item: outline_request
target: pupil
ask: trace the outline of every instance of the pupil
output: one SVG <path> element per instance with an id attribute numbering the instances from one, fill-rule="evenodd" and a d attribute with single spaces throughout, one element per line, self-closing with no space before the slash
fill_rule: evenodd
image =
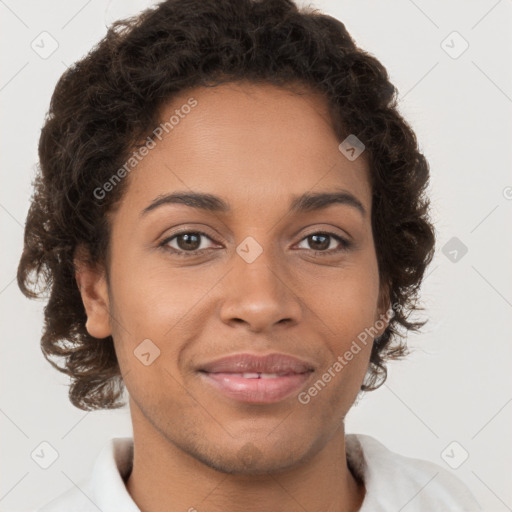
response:
<path id="1" fill-rule="evenodd" d="M 311 235 L 310 238 L 311 238 L 315 241 L 319 238 L 323 238 L 325 242 L 319 244 L 322 246 L 315 249 L 325 249 L 329 247 L 329 241 L 327 236 L 325 235 Z"/>

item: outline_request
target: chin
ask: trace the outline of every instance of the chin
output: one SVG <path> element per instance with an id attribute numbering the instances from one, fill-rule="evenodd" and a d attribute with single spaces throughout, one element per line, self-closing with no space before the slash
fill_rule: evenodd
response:
<path id="1" fill-rule="evenodd" d="M 297 459 L 289 454 L 285 454 L 281 457 L 277 456 L 275 452 L 268 455 L 262 452 L 253 443 L 247 443 L 239 452 L 229 456 L 218 454 L 195 454 L 195 457 L 201 461 L 205 465 L 222 473 L 234 475 L 247 476 L 260 476 L 272 474 L 277 474 L 291 469 L 296 465 L 302 462 L 302 458 Z"/>

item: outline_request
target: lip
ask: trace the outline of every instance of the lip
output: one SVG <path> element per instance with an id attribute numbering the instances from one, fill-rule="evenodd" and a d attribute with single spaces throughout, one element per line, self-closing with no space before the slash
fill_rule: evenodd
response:
<path id="1" fill-rule="evenodd" d="M 231 399 L 243 402 L 264 404 L 277 402 L 298 391 L 309 379 L 314 370 L 314 366 L 310 363 L 292 356 L 277 353 L 269 354 L 264 356 L 244 353 L 227 356 L 205 364 L 198 370 L 204 382 Z M 277 374 L 277 376 L 260 376 L 263 374 Z M 242 374 L 251 374 L 244 377 Z"/>
<path id="2" fill-rule="evenodd" d="M 309 362 L 290 355 L 278 353 L 272 353 L 265 355 L 260 355 L 248 353 L 239 353 L 223 357 L 207 363 L 200 366 L 198 370 L 210 373 L 248 373 L 252 372 L 267 373 L 288 373 L 299 374 L 314 370 L 314 366 Z"/>

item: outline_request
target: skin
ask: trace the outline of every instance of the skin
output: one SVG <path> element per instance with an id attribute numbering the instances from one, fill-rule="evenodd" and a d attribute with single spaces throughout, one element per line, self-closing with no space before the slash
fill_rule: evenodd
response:
<path id="1" fill-rule="evenodd" d="M 113 335 L 116 352 L 129 395 L 135 447 L 133 470 L 125 485 L 138 507 L 147 512 L 196 510 L 219 511 L 357 511 L 365 494 L 346 465 L 344 419 L 359 391 L 370 357 L 371 341 L 307 404 L 300 404 L 296 393 L 275 404 L 245 404 L 226 397 L 204 383 L 195 370 L 199 364 L 236 352 L 281 352 L 312 361 L 317 370 L 300 391 L 307 390 L 350 346 L 358 334 L 374 324 L 388 309 L 380 281 L 371 225 L 371 191 L 367 163 L 362 156 L 351 162 L 338 151 L 339 142 L 329 122 L 325 98 L 311 92 L 301 96 L 271 85 L 242 83 L 190 90 L 163 107 L 161 119 L 167 119 L 192 96 L 199 103 L 138 165 L 128 178 L 128 187 L 117 211 L 112 214 L 111 263 L 108 281 L 103 268 L 91 269 L 80 263 L 76 276 L 87 314 L 87 331 L 98 339 Z M 140 213 L 160 194 L 191 190 L 211 193 L 231 204 L 231 213 L 206 212 L 181 204 L 165 204 L 140 217 Z M 342 187 L 363 203 L 365 215 L 351 205 L 336 203 L 316 212 L 288 214 L 291 198 L 307 192 L 333 191 Z M 264 250 L 256 260 L 248 264 L 235 250 L 247 236 L 253 237 Z M 144 339 L 151 339 L 161 354 L 147 367 L 133 353 Z M 328 250 L 344 249 L 334 237 L 315 241 L 309 236 L 327 231 L 353 242 L 352 248 L 325 255 Z M 167 249 L 158 245 L 179 230 L 206 232 L 207 236 L 189 242 L 179 237 L 167 242 Z M 171 250 L 199 250 L 194 257 L 177 257 Z"/>

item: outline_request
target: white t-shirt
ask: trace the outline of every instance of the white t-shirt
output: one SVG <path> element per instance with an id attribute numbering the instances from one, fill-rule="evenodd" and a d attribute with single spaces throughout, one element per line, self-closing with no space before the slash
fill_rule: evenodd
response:
<path id="1" fill-rule="evenodd" d="M 467 512 L 480 511 L 481 508 L 465 485 L 447 470 L 433 463 L 400 455 L 389 450 L 373 437 L 357 434 L 347 434 L 346 439 L 347 458 L 351 469 L 365 483 L 366 493 L 360 512 L 450 512 Z M 75 486 L 45 506 L 39 508 L 34 512 L 126 512 L 141 512 L 125 488 L 124 480 L 131 470 L 133 458 L 133 438 L 112 438 L 105 446 L 96 460 L 89 479 Z"/>

